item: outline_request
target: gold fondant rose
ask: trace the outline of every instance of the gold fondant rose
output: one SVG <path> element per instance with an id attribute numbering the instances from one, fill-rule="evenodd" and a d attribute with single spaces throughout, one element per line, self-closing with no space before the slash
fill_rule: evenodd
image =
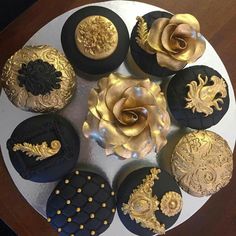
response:
<path id="1" fill-rule="evenodd" d="M 163 94 L 160 89 L 159 85 L 147 79 L 143 80 L 137 80 L 131 77 L 125 77 L 119 74 L 110 74 L 109 76 L 101 79 L 98 83 L 98 88 L 92 89 L 88 101 L 89 113 L 88 111 L 87 119 L 83 125 L 83 132 L 85 137 L 95 139 L 101 146 L 105 148 L 106 155 L 115 154 L 124 159 L 133 157 L 136 158 L 143 158 L 155 147 L 158 152 L 167 142 L 166 138 L 170 125 L 170 120 L 168 112 L 166 110 L 166 101 Z"/>
<path id="2" fill-rule="evenodd" d="M 194 62 L 204 53 L 206 47 L 204 38 L 200 33 L 200 26 L 198 20 L 193 16 L 189 14 L 178 14 L 169 19 L 167 18 L 160 18 L 154 21 L 149 31 L 148 32 L 146 23 L 142 17 L 137 18 L 139 22 L 138 27 L 138 33 L 137 42 L 143 49 L 149 53 L 156 53 L 156 57 L 157 61 L 160 66 L 166 67 L 174 71 L 182 69 L 186 64 Z"/>

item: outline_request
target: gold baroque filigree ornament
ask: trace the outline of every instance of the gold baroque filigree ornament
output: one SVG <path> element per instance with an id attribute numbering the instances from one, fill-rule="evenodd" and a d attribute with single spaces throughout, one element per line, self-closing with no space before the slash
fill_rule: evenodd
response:
<path id="1" fill-rule="evenodd" d="M 97 15 L 92 15 L 94 16 L 89 16 L 82 20 L 77 26 L 75 32 L 75 41 L 78 48 L 83 55 L 87 57 L 92 59 L 97 60 L 103 59 L 108 57 L 116 50 L 118 43 L 118 33 L 116 28 L 114 24 L 106 17 Z"/>
<path id="2" fill-rule="evenodd" d="M 232 176 L 233 166 L 233 157 L 231 149 L 225 140 L 217 134 L 211 131 L 194 131 L 183 136 L 178 143 L 173 151 L 171 163 L 173 175 L 183 190 L 194 196 L 201 197 L 213 194 L 217 192 L 228 184 Z"/>
<path id="3" fill-rule="evenodd" d="M 224 103 L 223 98 L 227 97 L 227 87 L 226 83 L 223 78 L 220 78 L 216 76 L 212 76 L 208 79 L 207 75 L 205 78 L 200 74 L 198 76 L 198 84 L 197 81 L 193 81 L 186 85 L 187 88 L 188 86 L 188 91 L 187 96 L 185 99 L 187 103 L 185 107 L 185 108 L 190 109 L 191 109 L 193 113 L 197 112 L 202 113 L 206 116 L 207 116 L 213 113 L 213 108 L 214 108 L 219 111 L 223 108 L 219 105 Z M 208 86 L 208 81 L 213 83 L 209 85 Z"/>
<path id="4" fill-rule="evenodd" d="M 98 81 L 98 88 L 92 89 L 89 96 L 88 103 L 89 112 L 86 120 L 83 125 L 83 132 L 86 138 L 95 139 L 105 150 L 106 155 L 114 154 L 122 159 L 135 158 L 143 158 L 154 149 L 158 152 L 167 142 L 166 137 L 170 127 L 170 118 L 166 109 L 167 105 L 164 95 L 161 91 L 160 86 L 148 79 L 138 80 L 130 76 L 124 76 L 116 73 L 103 78 Z"/>
<path id="5" fill-rule="evenodd" d="M 42 45 L 38 46 L 27 46 L 19 50 L 7 60 L 3 69 L 1 79 L 2 85 L 10 101 L 16 106 L 26 111 L 39 112 L 53 112 L 61 109 L 69 103 L 73 94 L 76 82 L 75 72 L 65 56 L 56 49 L 46 45 Z"/>
<path id="6" fill-rule="evenodd" d="M 151 25 L 149 29 L 147 23 L 143 17 L 137 17 L 137 34 L 136 41 L 139 46 L 145 51 L 150 54 L 156 54 L 156 58 L 157 62 L 160 66 L 165 67 L 171 70 L 176 71 L 180 70 L 185 67 L 188 63 L 192 63 L 202 56 L 205 50 L 206 44 L 204 39 L 200 32 L 200 26 L 198 20 L 193 16 L 189 14 L 176 14 L 169 19 L 164 17 L 156 19 Z"/>

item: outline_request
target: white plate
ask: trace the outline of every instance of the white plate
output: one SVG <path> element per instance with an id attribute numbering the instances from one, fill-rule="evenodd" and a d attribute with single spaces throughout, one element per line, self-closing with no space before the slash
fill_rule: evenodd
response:
<path id="1" fill-rule="evenodd" d="M 80 134 L 81 142 L 81 147 L 79 163 L 83 163 L 92 164 L 102 169 L 106 174 L 111 184 L 121 167 L 129 163 L 135 162 L 135 166 L 146 166 L 156 162 L 155 153 L 151 153 L 144 161 L 128 160 L 124 161 L 118 160 L 114 157 L 106 158 L 103 150 L 95 143 L 84 138 L 81 132 L 81 127 L 87 113 L 87 99 L 90 89 L 96 86 L 96 82 L 90 82 L 78 77 L 78 88 L 75 96 L 73 100 L 61 113 L 62 115 L 70 120 Z M 3 91 L 0 101 L 0 143 L 3 156 L 9 173 L 18 189 L 32 207 L 45 217 L 45 209 L 47 200 L 56 183 L 39 184 L 22 179 L 13 167 L 9 159 L 8 152 L 6 148 L 6 142 L 17 125 L 25 119 L 35 115 L 32 113 L 22 111 L 12 105 Z M 233 151 L 236 137 L 236 128 L 235 123 L 236 113 L 235 100 L 232 86 L 227 72 L 221 60 L 211 45 L 207 42 L 206 50 L 204 54 L 195 64 L 210 66 L 220 72 L 227 82 L 229 87 L 230 105 L 228 112 L 218 124 L 210 129 L 225 138 Z M 111 1 L 107 2 L 97 3 L 90 5 L 102 6 L 106 7 L 114 11 L 123 19 L 127 26 L 130 33 L 136 22 L 136 16 L 141 16 L 151 11 L 160 10 L 164 10 L 154 6 L 142 3 L 131 1 Z M 36 33 L 31 38 L 26 44 L 31 45 L 48 44 L 58 49 L 63 52 L 60 37 L 61 30 L 64 23 L 68 17 L 83 6 L 72 10 L 65 13 L 56 18 L 43 27 Z M 184 203 L 183 209 L 178 220 L 172 227 L 173 228 L 184 222 L 203 206 L 209 198 L 206 197 L 200 198 L 193 197 L 182 191 Z M 121 236 L 129 236 L 133 235 L 121 223 L 116 212 L 115 218 L 111 226 L 106 232 L 101 235 L 105 236 Z M 116 71 L 128 75 L 130 74 L 123 63 Z M 173 131 L 176 127 L 172 127 Z"/>

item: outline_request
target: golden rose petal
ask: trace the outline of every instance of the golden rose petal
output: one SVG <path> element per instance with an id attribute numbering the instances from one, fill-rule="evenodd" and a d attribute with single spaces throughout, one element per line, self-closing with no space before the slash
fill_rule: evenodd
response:
<path id="1" fill-rule="evenodd" d="M 176 71 L 183 69 L 187 64 L 187 62 L 183 61 L 181 61 L 177 60 L 169 55 L 168 55 L 161 53 L 157 52 L 156 56 L 158 64 L 163 67 L 165 67 L 171 70 Z"/>
<path id="2" fill-rule="evenodd" d="M 160 87 L 157 83 L 153 82 L 152 82 L 148 79 L 144 80 L 139 83 L 139 86 L 146 88 L 148 92 L 152 94 L 152 97 L 153 95 L 155 99 L 159 94 L 161 92 L 161 88 Z"/>
<path id="3" fill-rule="evenodd" d="M 162 33 L 164 29 L 168 24 L 170 20 L 167 18 L 158 18 L 160 19 L 155 20 L 152 25 L 150 29 L 148 34 L 147 41 L 150 46 L 157 51 L 165 53 L 165 50 L 162 45 L 161 39 Z"/>
<path id="4" fill-rule="evenodd" d="M 90 112 L 88 112 L 87 118 L 85 122 L 83 124 L 82 131 L 85 137 L 88 138 L 94 135 L 95 136 L 99 135 L 98 134 L 98 131 L 99 121 L 100 123 L 99 119 L 98 119 Z"/>
<path id="5" fill-rule="evenodd" d="M 189 14 L 178 14 L 174 15 L 170 20 L 170 23 L 173 24 L 187 24 L 191 26 L 192 28 L 198 32 L 200 32 L 200 25 L 198 21 L 193 15 Z"/>
<path id="6" fill-rule="evenodd" d="M 125 148 L 121 145 L 122 146 L 118 146 L 114 147 L 113 151 L 114 151 L 115 154 L 124 159 L 128 159 L 131 158 L 133 153 L 131 153 L 133 152 Z"/>
<path id="7" fill-rule="evenodd" d="M 105 77 L 101 78 L 98 82 L 98 86 L 100 90 L 101 91 L 108 88 L 109 83 L 108 78 L 109 77 Z"/>
<path id="8" fill-rule="evenodd" d="M 179 24 L 174 31 L 171 36 L 171 37 L 175 37 L 175 36 L 179 38 L 189 38 L 194 36 L 195 32 L 195 31 L 190 25 L 186 24 Z"/>
<path id="9" fill-rule="evenodd" d="M 107 145 L 122 145 L 122 144 L 127 142 L 130 138 L 124 135 L 116 126 L 116 125 L 104 120 L 100 120 L 99 125 L 99 133 L 104 140 Z"/>
<path id="10" fill-rule="evenodd" d="M 206 43 L 202 36 L 200 36 L 196 41 L 196 45 L 194 54 L 189 61 L 189 63 L 193 63 L 194 62 L 199 58 L 202 56 L 205 51 L 206 45 Z"/>
<path id="11" fill-rule="evenodd" d="M 172 45 L 170 41 L 171 37 L 171 36 L 175 30 L 177 26 L 178 25 L 172 24 L 168 24 L 164 29 L 162 33 L 161 40 L 162 46 L 169 52 L 177 53 L 179 51 L 176 51 L 174 47 L 172 49 Z"/>
<path id="12" fill-rule="evenodd" d="M 122 98 L 118 101 L 117 101 L 113 108 L 113 113 L 117 120 L 121 123 L 125 125 L 127 125 L 122 119 L 122 115 L 121 115 L 124 105 L 125 101 L 126 103 L 127 98 Z"/>
<path id="13" fill-rule="evenodd" d="M 90 92 L 90 94 L 88 100 L 88 108 L 89 110 L 93 115 L 99 119 L 101 118 L 101 117 L 97 111 L 96 106 L 98 102 L 98 95 L 95 89 L 92 89 Z"/>

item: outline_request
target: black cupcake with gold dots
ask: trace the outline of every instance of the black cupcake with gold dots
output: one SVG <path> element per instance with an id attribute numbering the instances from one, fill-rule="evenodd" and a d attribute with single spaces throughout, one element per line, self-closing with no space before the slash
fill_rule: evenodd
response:
<path id="1" fill-rule="evenodd" d="M 113 219 L 115 213 L 116 205 L 115 193 L 107 181 L 103 177 L 91 172 L 77 170 L 69 175 L 57 185 L 48 200 L 46 213 L 48 218 L 48 222 L 59 232 L 59 234 L 64 236 L 69 235 L 77 235 L 90 236 L 102 234 L 110 225 Z"/>
<path id="2" fill-rule="evenodd" d="M 88 6 L 77 11 L 68 18 L 63 27 L 61 35 L 61 40 L 64 52 L 73 65 L 79 72 L 83 72 L 87 74 L 103 74 L 114 71 L 124 60 L 128 51 L 129 45 L 129 34 L 126 26 L 122 19 L 114 12 L 107 8 L 95 6 Z"/>
<path id="3" fill-rule="evenodd" d="M 146 167 L 133 172 L 126 177 L 119 188 L 117 198 L 117 208 L 120 219 L 126 228 L 133 233 L 142 236 L 151 236 L 155 234 L 159 235 L 164 234 L 166 230 L 174 224 L 178 218 L 182 209 L 182 196 L 179 188 L 173 177 L 172 177 L 166 172 L 157 168 L 150 168 Z"/>
<path id="4" fill-rule="evenodd" d="M 63 54 L 56 49 L 46 45 L 40 46 L 27 46 L 19 50 L 11 57 L 7 61 L 3 69 L 1 81 L 4 89 L 10 101 L 16 106 L 24 110 L 34 112 L 51 112 L 59 110 L 63 108 L 68 104 L 72 97 L 76 83 L 75 72 L 70 64 Z"/>

